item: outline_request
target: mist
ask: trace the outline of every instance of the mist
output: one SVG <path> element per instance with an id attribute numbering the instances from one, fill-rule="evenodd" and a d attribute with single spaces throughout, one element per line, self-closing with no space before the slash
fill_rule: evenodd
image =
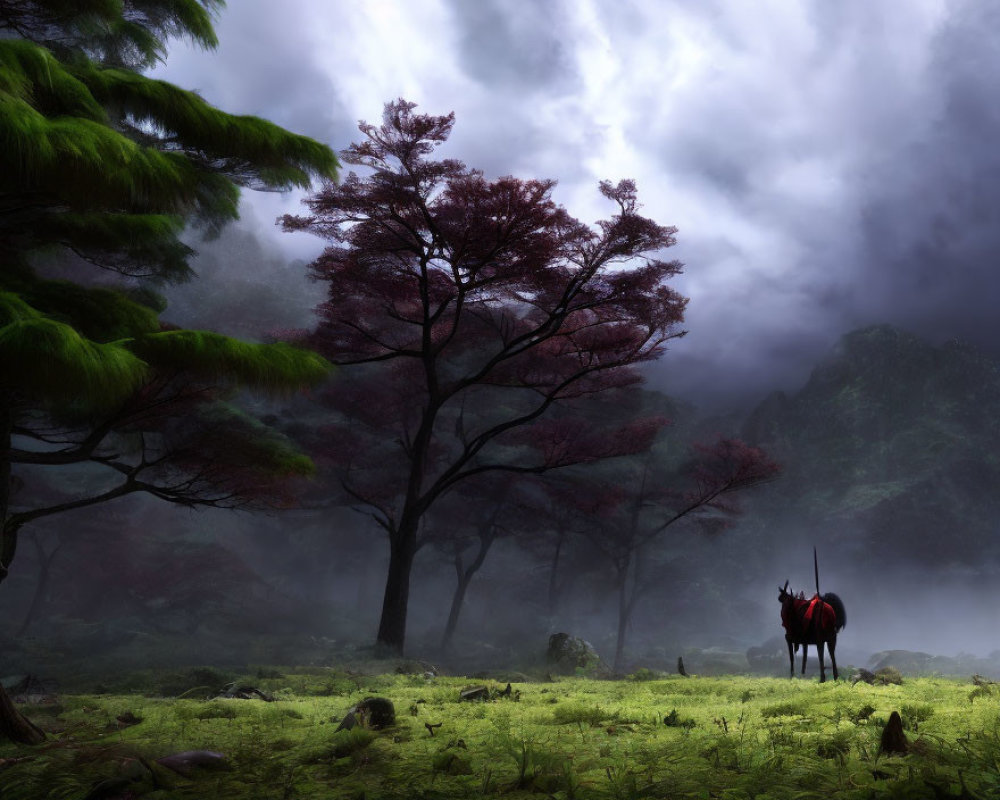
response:
<path id="1" fill-rule="evenodd" d="M 644 214 L 679 229 L 677 246 L 664 255 L 686 263 L 675 287 L 690 299 L 682 337 L 645 370 L 646 388 L 677 401 L 678 449 L 720 434 L 741 436 L 778 459 L 782 478 L 748 495 L 743 513 L 715 537 L 684 527 L 657 541 L 628 633 L 627 666 L 672 670 L 680 654 L 696 669 L 744 668 L 749 647 L 777 647 L 774 674 L 784 674 L 777 587 L 814 592 L 813 547 L 819 552 L 820 590 L 837 592 L 849 615 L 837 649 L 843 664 L 870 665 L 873 654 L 896 649 L 973 660 L 980 673 L 1000 677 L 1000 537 L 996 491 L 998 318 L 998 117 L 994 98 L 1000 53 L 983 31 L 997 29 L 997 11 L 975 2 L 805 3 L 761 12 L 739 3 L 520 4 L 506 1 L 389 3 L 383 15 L 367 4 L 265 3 L 236 3 L 219 18 L 219 50 L 210 54 L 176 42 L 157 76 L 195 90 L 230 112 L 260 115 L 341 149 L 358 139 L 357 119 L 377 120 L 383 103 L 402 95 L 430 114 L 456 113 L 455 134 L 440 151 L 494 177 L 556 178 L 555 199 L 584 222 L 606 216 L 597 181 L 635 177 Z M 383 597 L 389 552 L 384 534 L 362 509 L 339 503 L 320 481 L 303 486 L 297 508 L 265 514 L 189 510 L 127 499 L 34 526 L 0 595 L 8 605 L 0 667 L 43 668 L 61 655 L 86 664 L 318 663 L 370 655 Z M 582 540 L 571 542 L 556 608 L 548 604 L 546 560 L 511 538 L 500 538 L 470 585 L 452 651 L 444 657 L 438 647 L 456 577 L 452 562 L 429 546 L 418 552 L 410 609 L 407 655 L 460 670 L 542 665 L 548 636 L 561 631 L 586 638 L 607 658 L 614 649 L 616 610 L 612 575 Z M 301 213 L 303 193 L 243 194 L 242 219 L 210 242 L 192 235 L 194 281 L 162 287 L 170 324 L 267 342 L 313 326 L 328 287 L 310 280 L 308 266 L 324 245 L 308 235 L 282 233 L 274 221 L 281 213 Z M 232 398 L 294 438 L 322 424 L 305 414 L 303 397 L 267 399 L 248 395 Z M 891 342 L 845 350 L 844 337 L 877 326 L 901 332 Z M 864 377 L 872 359 L 894 395 Z M 12 636 L 30 615 L 24 646 Z M 112 556 L 101 537 L 121 545 Z"/>

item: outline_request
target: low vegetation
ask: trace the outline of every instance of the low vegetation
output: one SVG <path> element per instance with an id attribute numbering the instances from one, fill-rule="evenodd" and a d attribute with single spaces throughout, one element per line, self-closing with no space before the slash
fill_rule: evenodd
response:
<path id="1" fill-rule="evenodd" d="M 181 675 L 132 677 L 102 694 L 68 693 L 22 708 L 50 737 L 41 747 L 0 745 L 0 800 L 39 798 L 283 798 L 612 798 L 984 798 L 1000 796 L 1000 696 L 989 683 L 930 678 L 906 679 L 901 685 L 737 677 L 676 677 L 614 681 L 569 678 L 532 682 L 486 681 L 488 700 L 462 701 L 459 693 L 476 683 L 466 678 L 418 674 L 362 675 L 341 671 L 260 670 L 243 680 L 274 700 L 210 698 L 203 684 L 231 677 L 209 670 L 190 673 L 190 691 Z M 338 731 L 341 720 L 357 703 L 372 695 L 392 701 L 396 723 L 379 731 L 361 725 Z M 893 711 L 901 714 L 907 754 L 880 753 L 883 732 Z M 196 759 L 184 775 L 158 764 L 157 759 L 187 751 L 210 751 L 224 756 Z M 156 693 L 166 687 L 177 693 L 167 698 Z"/>

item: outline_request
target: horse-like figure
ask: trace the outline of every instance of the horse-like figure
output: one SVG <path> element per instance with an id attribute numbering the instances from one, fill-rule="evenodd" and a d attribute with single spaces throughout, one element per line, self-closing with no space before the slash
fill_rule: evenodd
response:
<path id="1" fill-rule="evenodd" d="M 794 677 L 794 650 L 802 645 L 802 674 L 805 672 L 808 644 L 817 646 L 820 668 L 820 682 L 825 682 L 824 643 L 828 647 L 835 681 L 839 677 L 835 656 L 837 633 L 846 626 L 846 613 L 842 600 L 835 593 L 817 594 L 807 599 L 802 592 L 797 595 L 788 591 L 788 580 L 783 587 L 779 587 L 778 599 L 781 604 L 781 620 L 784 627 L 790 662 L 790 676 Z"/>

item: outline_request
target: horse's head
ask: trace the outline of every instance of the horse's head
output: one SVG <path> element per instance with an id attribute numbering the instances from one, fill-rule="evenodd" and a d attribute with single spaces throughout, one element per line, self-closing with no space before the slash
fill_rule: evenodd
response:
<path id="1" fill-rule="evenodd" d="M 784 603 L 789 600 L 793 599 L 793 594 L 787 591 L 788 587 L 788 580 L 786 580 L 783 587 L 779 587 L 779 591 L 778 598 L 779 602 Z"/>

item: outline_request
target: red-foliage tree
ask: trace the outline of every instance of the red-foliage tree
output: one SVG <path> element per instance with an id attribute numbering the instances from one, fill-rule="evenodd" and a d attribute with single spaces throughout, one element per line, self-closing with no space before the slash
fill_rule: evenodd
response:
<path id="1" fill-rule="evenodd" d="M 314 232 L 332 243 L 312 265 L 313 274 L 329 283 L 329 299 L 320 307 L 321 323 L 309 338 L 318 351 L 343 368 L 341 382 L 324 399 L 342 415 L 325 440 L 327 455 L 344 466 L 343 489 L 368 508 L 390 538 L 390 561 L 377 643 L 387 652 L 403 651 L 410 578 L 421 519 L 443 494 L 472 476 L 490 472 L 535 473 L 635 450 L 642 436 L 613 436 L 588 422 L 550 413 L 556 405 L 640 381 L 635 366 L 660 357 L 668 340 L 679 336 L 686 300 L 664 283 L 680 272 L 681 264 L 657 259 L 655 253 L 674 244 L 675 231 L 638 214 L 634 181 L 602 182 L 599 191 L 618 206 L 616 215 L 592 228 L 576 220 L 550 198 L 554 182 L 503 177 L 492 181 L 456 160 L 433 160 L 427 156 L 449 136 L 455 117 L 415 115 L 414 104 L 400 100 L 386 105 L 382 126 L 360 124 L 365 140 L 342 153 L 345 161 L 371 170 L 364 178 L 353 173 L 308 199 L 311 216 L 282 218 L 286 230 Z"/>
<path id="2" fill-rule="evenodd" d="M 615 588 L 618 595 L 618 626 L 613 669 L 616 674 L 622 673 L 627 629 L 637 603 L 653 582 L 644 570 L 647 555 L 658 538 L 682 521 L 694 521 L 702 531 L 717 533 L 726 528 L 741 510 L 736 501 L 739 493 L 772 480 L 779 474 L 780 467 L 761 450 L 736 439 L 720 438 L 711 445 L 697 444 L 692 447 L 690 458 L 674 466 L 654 448 L 634 459 L 628 469 L 619 462 L 607 486 L 617 489 L 616 506 L 592 517 L 592 523 L 586 530 L 595 545 L 604 552 L 613 571 Z M 593 503 L 591 486 L 593 475 L 580 482 L 575 503 L 585 508 Z"/>

